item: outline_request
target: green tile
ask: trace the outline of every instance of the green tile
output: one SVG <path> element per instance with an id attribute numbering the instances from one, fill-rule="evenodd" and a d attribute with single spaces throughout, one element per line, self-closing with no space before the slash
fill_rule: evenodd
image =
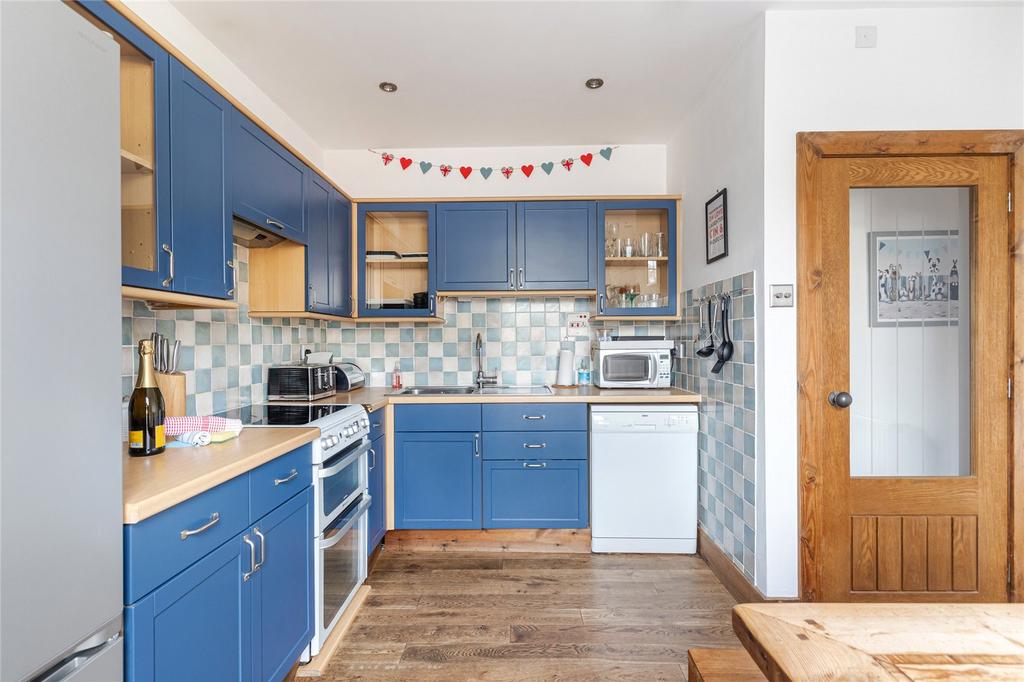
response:
<path id="1" fill-rule="evenodd" d="M 206 322 L 195 322 L 195 329 L 196 345 L 209 345 L 211 342 L 211 332 L 210 323 Z"/>

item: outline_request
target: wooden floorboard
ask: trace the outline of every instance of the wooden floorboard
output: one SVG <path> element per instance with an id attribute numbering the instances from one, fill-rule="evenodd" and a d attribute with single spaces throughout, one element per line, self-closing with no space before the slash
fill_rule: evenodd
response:
<path id="1" fill-rule="evenodd" d="M 686 680 L 687 648 L 738 647 L 730 622 L 734 600 L 702 560 L 692 556 L 511 553 L 403 552 L 389 548 L 381 553 L 367 582 L 373 587 L 323 676 L 322 680 L 441 680 L 448 682 L 467 680 Z"/>

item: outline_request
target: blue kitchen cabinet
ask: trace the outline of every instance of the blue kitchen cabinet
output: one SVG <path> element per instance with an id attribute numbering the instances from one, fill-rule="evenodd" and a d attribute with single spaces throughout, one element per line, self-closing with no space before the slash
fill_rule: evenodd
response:
<path id="1" fill-rule="evenodd" d="M 371 449 L 369 453 L 369 479 L 368 483 L 369 493 L 372 501 L 368 513 L 367 555 L 372 554 L 384 537 L 386 530 L 386 509 L 387 505 L 386 486 L 386 473 L 385 438 L 381 436 L 373 440 Z"/>
<path id="2" fill-rule="evenodd" d="M 268 514 L 252 527 L 252 534 L 258 539 L 258 557 L 257 570 L 252 579 L 252 639 L 254 654 L 254 679 L 278 682 L 283 679 L 312 637 L 314 624 L 313 557 L 311 542 L 313 535 L 313 499 L 311 487 Z"/>
<path id="3" fill-rule="evenodd" d="M 640 318 L 656 316 L 673 317 L 678 316 L 678 291 L 677 201 L 671 200 L 624 200 L 597 202 L 598 264 L 597 272 L 598 316 Z M 643 246 L 648 241 L 648 251 L 644 253 Z"/>
<path id="4" fill-rule="evenodd" d="M 519 203 L 517 207 L 516 252 L 516 288 L 520 290 L 594 290 L 597 282 L 597 250 L 598 238 L 596 226 L 596 203 L 588 201 L 533 201 Z"/>
<path id="5" fill-rule="evenodd" d="M 332 313 L 330 294 L 331 290 L 331 195 L 332 189 L 329 184 L 310 171 L 307 176 L 305 203 L 305 221 L 307 237 L 306 264 L 306 309 L 311 312 Z"/>
<path id="6" fill-rule="evenodd" d="M 173 260 L 169 277 L 172 291 L 218 298 L 231 298 L 235 292 L 231 213 L 226 151 L 230 125 L 231 106 L 226 99 L 176 59 L 172 58 L 170 68 L 170 107 L 171 245 Z"/>
<path id="7" fill-rule="evenodd" d="M 86 0 L 80 5 L 116 35 L 121 48 L 122 123 L 129 122 L 121 128 L 121 192 L 122 281 L 124 285 L 155 289 L 170 289 L 172 237 L 171 228 L 170 114 L 170 54 L 104 0 Z"/>
<path id="8" fill-rule="evenodd" d="M 359 203 L 357 216 L 358 292 L 358 317 L 401 317 L 405 318 L 430 317 L 437 315 L 434 255 L 436 220 L 436 204 L 408 203 L 387 203 L 371 204 Z"/>
<path id="9" fill-rule="evenodd" d="M 253 679 L 252 635 L 251 627 L 252 582 L 242 578 L 251 568 L 252 553 L 244 539 L 254 542 L 251 532 L 233 538 L 140 600 L 125 608 L 125 677 L 130 682 L 157 682 L 165 680 L 188 680 L 197 682 L 248 681 Z"/>
<path id="10" fill-rule="evenodd" d="M 260 228 L 279 234 L 288 239 L 305 244 L 304 205 L 305 177 L 309 171 L 305 165 L 240 111 L 233 109 L 232 133 L 229 158 L 229 167 L 232 178 L 232 204 L 234 214 Z"/>
<path id="11" fill-rule="evenodd" d="M 510 202 L 454 202 L 437 204 L 436 252 L 437 289 L 441 291 L 502 291 L 516 289 L 516 205 Z"/>
<path id="12" fill-rule="evenodd" d="M 353 309 L 352 280 L 351 273 L 352 262 L 351 257 L 351 204 L 341 193 L 332 188 L 330 203 L 330 228 L 328 234 L 328 245 L 329 251 L 328 260 L 331 312 L 341 316 L 351 316 Z"/>
<path id="13" fill-rule="evenodd" d="M 400 529 L 481 529 L 481 477 L 480 434 L 471 432 L 397 432 L 395 438 L 395 526 Z"/>
<path id="14" fill-rule="evenodd" d="M 589 523 L 588 501 L 589 491 L 587 460 L 570 460 L 548 459 L 534 460 L 486 461 L 483 466 L 483 497 L 484 503 L 483 528 L 586 528 Z"/>

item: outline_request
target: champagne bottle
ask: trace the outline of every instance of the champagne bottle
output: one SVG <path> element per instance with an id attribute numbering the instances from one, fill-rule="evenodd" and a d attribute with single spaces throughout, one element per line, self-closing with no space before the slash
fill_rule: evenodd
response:
<path id="1" fill-rule="evenodd" d="M 129 456 L 148 456 L 162 453 L 165 448 L 164 420 L 165 412 L 164 400 L 156 382 L 153 361 L 153 345 L 151 340 L 147 339 L 139 341 L 139 363 L 138 378 L 129 402 Z"/>

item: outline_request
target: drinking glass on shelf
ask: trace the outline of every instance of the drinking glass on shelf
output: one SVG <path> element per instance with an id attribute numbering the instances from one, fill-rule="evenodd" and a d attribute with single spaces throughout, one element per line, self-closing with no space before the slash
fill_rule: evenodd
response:
<path id="1" fill-rule="evenodd" d="M 648 255 L 659 257 L 664 257 L 664 249 L 663 242 L 664 234 L 660 232 L 652 233 L 654 235 L 655 239 L 653 247 L 654 249 L 654 253 Z"/>
<path id="2" fill-rule="evenodd" d="M 617 257 L 621 255 L 621 242 L 619 232 L 619 227 L 618 223 L 610 223 L 611 245 L 611 251 L 608 255 L 611 257 Z"/>
<path id="3" fill-rule="evenodd" d="M 652 244 L 653 242 L 651 233 L 645 232 L 640 235 L 638 250 L 640 256 L 647 257 L 653 255 L 651 251 Z"/>
<path id="4" fill-rule="evenodd" d="M 627 237 L 624 244 L 623 249 L 623 256 L 628 257 L 634 257 L 634 245 L 632 237 Z"/>

